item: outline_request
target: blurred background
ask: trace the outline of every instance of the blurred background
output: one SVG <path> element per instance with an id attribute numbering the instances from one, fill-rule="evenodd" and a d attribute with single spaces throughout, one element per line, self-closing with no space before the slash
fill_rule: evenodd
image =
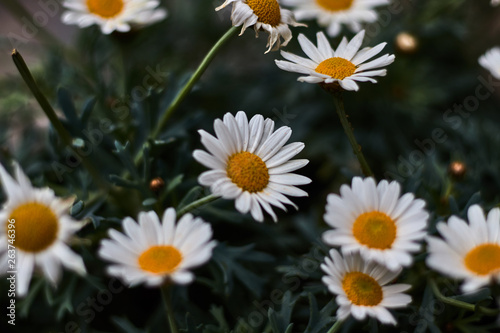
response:
<path id="1" fill-rule="evenodd" d="M 220 201 L 194 212 L 212 223 L 219 245 L 210 264 L 195 271 L 198 278 L 192 286 L 175 289 L 176 316 L 184 332 L 281 332 L 293 321 L 293 332 L 327 332 L 336 306 L 321 282 L 319 266 L 327 249 L 319 239 L 326 226 L 322 219 L 326 197 L 361 172 L 336 115 L 332 98 L 318 86 L 295 81 L 299 74 L 280 71 L 273 61 L 281 58 L 279 52 L 264 54 L 267 35 L 263 31 L 257 40 L 251 28 L 226 44 L 155 142 L 146 141 L 161 114 L 215 42 L 230 28 L 230 9 L 214 12 L 221 1 L 182 0 L 162 1 L 169 14 L 165 21 L 132 32 L 103 35 L 96 26 L 83 29 L 62 24 L 60 1 L 49 14 L 40 6 L 53 1 L 0 1 L 0 162 L 19 161 L 36 186 L 51 186 L 59 196 L 77 195 L 80 209 L 73 211 L 73 216 L 93 222 L 80 232 L 81 241 L 74 248 L 84 256 L 89 274 L 82 278 L 67 272 L 57 291 L 40 277 L 32 279 L 30 295 L 18 303 L 18 326 L 2 328 L 3 332 L 165 332 L 165 318 L 158 290 L 140 287 L 125 289 L 105 275 L 105 266 L 94 254 L 108 227 L 119 228 L 121 219 L 158 205 L 164 208 L 187 203 L 208 193 L 197 185 L 197 176 L 205 169 L 191 158 L 192 150 L 202 148 L 197 130 L 202 128 L 213 134 L 213 121 L 228 112 L 246 111 L 249 116 L 258 113 L 275 120 L 277 126 L 290 126 L 293 130 L 291 141 L 303 141 L 307 146 L 298 157 L 311 160 L 301 172 L 314 182 L 304 187 L 310 197 L 295 199 L 300 211 L 279 212 L 280 222 L 275 225 L 268 217 L 263 225 L 234 212 L 234 202 Z M 380 7 L 380 21 L 366 26 L 365 47 L 388 42 L 383 52 L 396 54 L 396 60 L 377 84 L 361 83 L 359 92 L 344 93 L 345 106 L 357 138 L 377 179 L 399 180 L 406 191 L 426 200 L 431 215 L 430 232 L 435 232 L 435 223 L 453 214 L 462 216 L 471 203 L 480 203 L 487 210 L 499 204 L 500 196 L 500 83 L 478 64 L 478 58 L 493 46 L 500 46 L 500 7 L 492 7 L 488 0 L 394 1 L 390 7 Z M 497 319 L 436 305 L 425 279 L 434 274 L 424 266 L 425 248 L 416 259 L 415 266 L 401 275 L 398 281 L 412 284 L 412 308 L 396 311 L 399 327 L 385 327 L 371 321 L 346 323 L 342 332 L 429 332 L 494 332 Z M 109 182 L 121 190 L 122 198 L 98 197 L 98 185 L 59 139 L 14 67 L 10 55 L 13 47 L 23 55 L 38 84 L 77 142 L 89 148 L 87 157 Z M 149 159 L 135 170 L 130 184 L 119 178 L 129 162 L 147 143 Z M 302 32 L 312 40 L 320 28 L 311 20 L 308 28 L 292 28 L 294 38 L 285 50 L 303 55 L 295 37 Z M 493 307 L 493 297 L 488 290 L 474 301 Z M 160 176 L 167 185 L 157 191 L 150 188 L 151 180 Z M 459 294 L 456 282 L 446 280 L 448 295 Z M 329 39 L 335 49 L 341 37 Z M 108 300 L 107 291 L 121 289 Z M 117 148 L 115 141 L 128 146 L 124 149 Z M 154 72 L 156 80 L 143 80 Z M 353 34 L 344 28 L 345 35 L 352 39 Z"/>

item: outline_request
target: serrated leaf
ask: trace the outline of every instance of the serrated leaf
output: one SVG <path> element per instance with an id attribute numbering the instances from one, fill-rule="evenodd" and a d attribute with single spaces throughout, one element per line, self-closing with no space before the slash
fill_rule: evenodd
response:
<path id="1" fill-rule="evenodd" d="M 293 323 L 290 323 L 291 317 L 292 312 L 296 301 L 296 299 L 292 300 L 291 291 L 286 291 L 282 298 L 280 311 L 278 313 L 274 308 L 269 308 L 268 312 L 268 316 L 271 327 L 274 333 L 279 333 L 287 331 L 293 326 Z"/>
<path id="2" fill-rule="evenodd" d="M 318 308 L 316 298 L 312 293 L 308 295 L 310 307 L 309 320 L 308 324 L 304 333 L 317 333 L 321 332 L 324 327 L 329 324 L 334 322 L 335 318 L 336 317 L 332 316 L 333 312 L 336 307 L 336 304 L 333 299 L 319 311 Z"/>

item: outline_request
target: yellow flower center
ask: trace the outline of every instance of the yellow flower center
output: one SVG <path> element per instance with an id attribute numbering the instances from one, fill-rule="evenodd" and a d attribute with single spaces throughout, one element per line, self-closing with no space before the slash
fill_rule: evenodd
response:
<path id="1" fill-rule="evenodd" d="M 332 77 L 333 78 L 341 80 L 354 74 L 356 69 L 355 65 L 349 61 L 343 58 L 337 57 L 333 57 L 323 61 L 316 67 L 315 71 L 321 74 L 324 74 Z"/>
<path id="2" fill-rule="evenodd" d="M 368 306 L 376 306 L 383 300 L 383 292 L 381 287 L 375 279 L 368 275 L 360 272 L 347 272 L 342 282 L 342 286 L 349 300 L 355 305 Z"/>
<path id="3" fill-rule="evenodd" d="M 476 247 L 469 251 L 465 257 L 464 261 L 467 268 L 471 271 L 479 275 L 486 275 L 499 270 L 500 268 L 500 246 L 496 244 L 493 244 L 483 244 Z"/>
<path id="4" fill-rule="evenodd" d="M 112 18 L 116 16 L 121 13 L 124 7 L 124 0 L 86 0 L 86 4 L 88 8 L 89 12 L 107 19 Z"/>
<path id="5" fill-rule="evenodd" d="M 384 249 L 390 248 L 396 237 L 397 228 L 395 222 L 390 217 L 383 213 L 376 211 L 361 214 L 354 222 L 352 231 L 354 236 L 360 243 L 369 247 L 369 248 Z"/>
<path id="6" fill-rule="evenodd" d="M 174 271 L 182 261 L 182 256 L 180 252 L 175 247 L 168 245 L 164 245 L 160 246 L 153 246 L 145 251 L 139 256 L 138 261 L 140 267 L 144 270 L 153 273 L 158 274 L 169 273 Z"/>
<path id="7" fill-rule="evenodd" d="M 247 5 L 252 9 L 254 13 L 258 18 L 260 22 L 274 26 L 272 27 L 279 25 L 281 21 L 281 17 L 280 6 L 276 0 L 247 0 Z"/>
<path id="8" fill-rule="evenodd" d="M 228 176 L 232 181 L 234 183 L 243 190 L 253 193 L 262 191 L 268 185 L 270 176 L 266 165 L 259 156 L 246 151 L 244 152 L 237 153 L 230 156 L 227 165 L 227 172 Z"/>
<path id="9" fill-rule="evenodd" d="M 317 4 L 325 9 L 326 9 L 330 11 L 340 11 L 348 9 L 351 7 L 354 0 L 316 0 Z"/>
<path id="10" fill-rule="evenodd" d="M 34 252 L 34 253 L 42 251 L 49 247 L 56 240 L 59 226 L 57 217 L 51 209 L 45 205 L 35 202 L 30 202 L 21 205 L 14 209 L 9 217 L 9 220 L 14 220 L 15 229 L 15 241 L 14 245 L 18 248 L 26 252 Z"/>

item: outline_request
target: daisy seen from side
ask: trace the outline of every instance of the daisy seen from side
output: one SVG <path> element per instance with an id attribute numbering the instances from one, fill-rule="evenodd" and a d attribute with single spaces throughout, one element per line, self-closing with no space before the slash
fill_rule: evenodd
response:
<path id="1" fill-rule="evenodd" d="M 186 284 L 191 283 L 194 279 L 194 274 L 188 270 L 208 262 L 212 255 L 212 251 L 216 244 L 212 239 L 212 231 L 211 226 L 200 218 L 196 218 L 189 214 L 183 215 L 176 224 L 176 212 L 174 208 L 169 208 L 163 213 L 162 222 L 154 211 L 139 213 L 138 223 L 129 217 L 125 218 L 122 223 L 124 234 L 114 229 L 110 229 L 108 233 L 110 238 L 102 240 L 98 253 L 100 257 L 113 263 L 107 269 L 109 274 L 119 278 L 131 287 L 142 283 L 150 287 L 159 287 L 165 283 Z"/>
<path id="2" fill-rule="evenodd" d="M 226 0 L 222 5 L 216 8 L 216 12 L 233 3 L 231 18 L 233 26 L 242 26 L 240 37 L 248 27 L 253 26 L 257 37 L 259 30 L 263 30 L 269 33 L 268 41 L 266 47 L 268 48 L 266 52 L 277 50 L 282 46 L 286 46 L 292 38 L 292 34 L 289 25 L 296 27 L 306 25 L 296 22 L 292 12 L 288 10 L 281 8 L 277 0 Z M 280 41 L 283 37 L 283 42 Z"/>
<path id="3" fill-rule="evenodd" d="M 387 43 L 382 43 L 372 48 L 368 47 L 360 49 L 365 33 L 364 29 L 354 36 L 349 43 L 345 37 L 334 51 L 323 32 L 317 32 L 317 47 L 301 33 L 298 37 L 298 40 L 302 49 L 309 59 L 287 52 L 281 50 L 281 55 L 287 60 L 275 60 L 278 67 L 283 70 L 308 75 L 299 77 L 298 81 L 310 83 L 316 83 L 340 85 L 342 89 L 354 91 L 360 90 L 357 82 L 364 82 L 368 81 L 374 83 L 378 82 L 373 77 L 386 75 L 386 69 L 381 69 L 392 63 L 395 59 L 394 55 L 385 54 L 373 60 L 366 62 L 382 51 Z"/>
<path id="4" fill-rule="evenodd" d="M 340 195 L 330 194 L 327 198 L 326 213 L 324 217 L 327 224 L 333 228 L 323 233 L 323 241 L 330 246 L 340 246 L 344 254 L 359 251 L 364 260 L 373 260 L 391 270 L 397 270 L 411 265 L 413 261 L 411 252 L 416 252 L 420 250 L 420 242 L 426 235 L 427 222 L 429 215 L 424 208 L 425 202 L 420 199 L 416 199 L 412 193 L 407 193 L 400 197 L 401 188 L 398 182 L 394 181 L 390 183 L 383 179 L 377 186 L 372 178 L 365 178 L 355 177 L 352 181 L 352 186 L 342 185 L 340 189 Z"/>
<path id="5" fill-rule="evenodd" d="M 492 76 L 499 80 L 500 80 L 500 47 L 494 47 L 486 52 L 485 54 L 480 57 L 478 61 L 481 66 L 486 69 L 490 72 Z"/>
<path id="6" fill-rule="evenodd" d="M 127 32 L 131 29 L 131 25 L 138 26 L 149 25 L 162 20 L 167 16 L 167 11 L 161 8 L 157 8 L 161 2 L 157 0 L 64 0 L 63 5 L 67 10 L 62 15 L 62 21 L 66 24 L 75 24 L 82 28 L 84 28 L 95 24 L 99 25 L 103 34 L 109 34 L 114 31 Z"/>
<path id="7" fill-rule="evenodd" d="M 275 122 L 268 118 L 264 120 L 263 115 L 254 115 L 249 122 L 245 112 L 240 111 L 234 116 L 227 112 L 222 119 L 216 119 L 214 123 L 215 137 L 203 130 L 199 131 L 202 143 L 208 151 L 195 150 L 193 156 L 198 162 L 211 169 L 201 174 L 198 180 L 201 185 L 209 186 L 213 194 L 228 199 L 235 199 L 235 205 L 237 210 L 244 214 L 250 212 L 253 218 L 261 223 L 264 219 L 262 208 L 277 222 L 277 217 L 270 205 L 286 210 L 285 203 L 297 207 L 286 195 L 298 197 L 307 196 L 306 192 L 296 187 L 296 185 L 304 185 L 312 182 L 308 177 L 292 173 L 308 163 L 307 159 L 290 160 L 304 148 L 304 143 L 296 142 L 285 145 L 293 131 L 288 127 L 284 126 L 274 131 Z"/>
<path id="8" fill-rule="evenodd" d="M 293 12 L 299 21 L 306 20 L 316 19 L 319 26 L 326 28 L 328 35 L 334 37 L 340 33 L 342 25 L 346 25 L 352 32 L 360 32 L 363 23 L 373 23 L 379 18 L 375 7 L 381 6 L 389 4 L 389 0 L 283 0 L 283 5 L 293 7 Z"/>
<path id="9" fill-rule="evenodd" d="M 60 280 L 63 266 L 81 275 L 86 273 L 85 267 L 81 257 L 70 249 L 68 243 L 77 231 L 81 229 L 84 224 L 75 220 L 69 215 L 69 211 L 74 201 L 74 197 L 64 199 L 56 197 L 52 189 L 48 188 L 34 188 L 31 183 L 18 164 L 14 163 L 15 180 L 0 163 L 0 179 L 4 193 L 8 196 L 0 211 L 0 220 L 2 224 L 0 231 L 0 244 L 9 244 L 15 248 L 15 267 L 8 266 L 8 262 L 12 263 L 10 253 L 10 247 L 6 246 L 0 249 L 0 274 L 4 274 L 8 271 L 17 271 L 16 284 L 17 296 L 22 297 L 26 295 L 29 289 L 29 285 L 35 268 L 39 269 L 46 279 L 56 286 Z"/>
<path id="10" fill-rule="evenodd" d="M 492 282 L 500 283 L 500 209 L 496 208 L 492 209 L 486 217 L 480 205 L 473 205 L 468 210 L 468 223 L 455 216 L 451 216 L 446 223 L 442 222 L 437 224 L 437 229 L 443 239 L 432 236 L 427 237 L 429 255 L 426 262 L 429 267 L 447 276 L 457 279 L 464 279 L 461 289 L 465 292 L 472 292 Z"/>
<path id="11" fill-rule="evenodd" d="M 327 274 L 321 279 L 330 292 L 336 295 L 336 302 L 339 306 L 337 313 L 338 320 L 344 320 L 351 315 L 357 320 L 364 320 L 367 316 L 375 318 L 382 323 L 396 325 L 397 323 L 393 315 L 389 312 L 388 308 L 405 308 L 411 301 L 411 297 L 403 292 L 411 288 L 409 284 L 399 284 L 387 285 L 398 276 L 401 270 L 392 271 L 373 261 L 366 261 L 357 253 L 342 255 L 333 248 L 320 268 Z"/>

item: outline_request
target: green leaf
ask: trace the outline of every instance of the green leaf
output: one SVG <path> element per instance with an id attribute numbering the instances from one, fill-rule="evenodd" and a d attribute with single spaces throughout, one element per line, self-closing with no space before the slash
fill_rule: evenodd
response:
<path id="1" fill-rule="evenodd" d="M 294 323 L 290 323 L 291 319 L 291 315 L 297 299 L 292 299 L 291 293 L 290 291 L 286 291 L 281 301 L 281 307 L 279 312 L 276 312 L 273 308 L 269 308 L 268 312 L 268 316 L 271 327 L 274 333 L 279 333 L 288 331 L 292 329 Z"/>
<path id="2" fill-rule="evenodd" d="M 308 324 L 304 333 L 320 333 L 325 326 L 334 322 L 336 318 L 332 315 L 337 306 L 333 299 L 328 303 L 319 312 L 316 299 L 314 295 L 310 293 L 308 295 L 310 307 L 309 320 Z"/>

